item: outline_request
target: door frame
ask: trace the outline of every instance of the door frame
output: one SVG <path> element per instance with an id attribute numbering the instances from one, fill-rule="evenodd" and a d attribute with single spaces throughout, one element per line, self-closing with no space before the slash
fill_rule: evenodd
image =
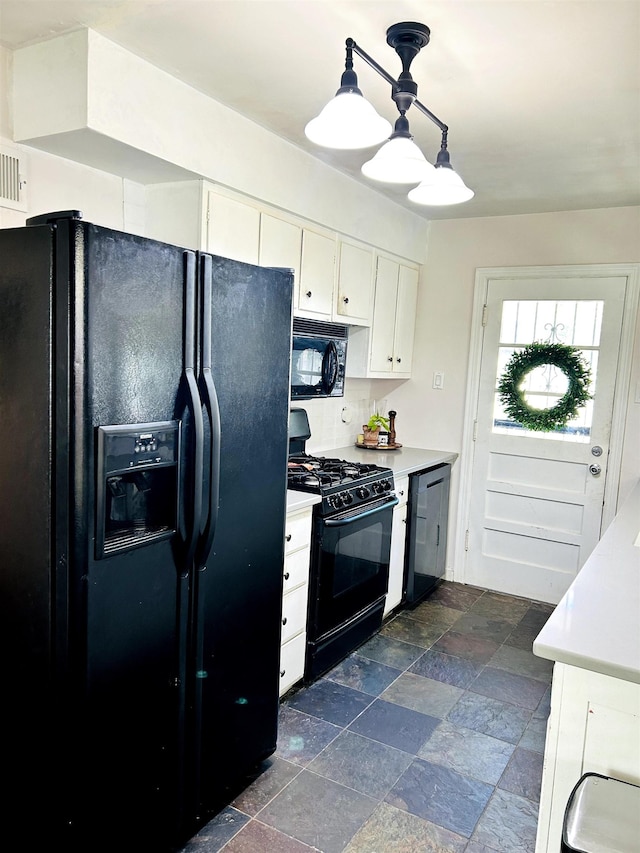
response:
<path id="1" fill-rule="evenodd" d="M 627 281 L 613 403 L 609 457 L 605 485 L 601 532 L 613 519 L 617 510 L 617 499 L 621 472 L 624 431 L 632 366 L 634 339 L 640 295 L 640 264 L 614 264 L 562 265 L 503 267 L 482 267 L 476 269 L 464 414 L 458 507 L 453 560 L 453 579 L 464 583 L 466 576 L 466 555 L 471 497 L 472 476 L 475 447 L 474 437 L 480 379 L 480 369 L 484 336 L 483 314 L 489 283 L 492 279 L 575 278 L 627 277 Z"/>

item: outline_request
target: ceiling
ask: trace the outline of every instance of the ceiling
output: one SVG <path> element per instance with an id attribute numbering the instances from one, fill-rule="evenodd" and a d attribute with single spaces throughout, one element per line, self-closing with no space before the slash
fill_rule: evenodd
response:
<path id="1" fill-rule="evenodd" d="M 636 0 L 338 0 L 9 0 L 0 0 L 0 43 L 10 50 L 87 26 L 328 163 L 428 219 L 517 214 L 640 204 L 640 2 Z M 386 28 L 399 21 L 420 21 L 431 29 L 431 41 L 414 60 L 411 70 L 418 87 L 418 99 L 448 125 L 451 163 L 477 195 L 467 204 L 442 209 L 418 207 L 405 199 L 409 188 L 375 184 L 360 175 L 360 166 L 373 152 L 339 152 L 320 149 L 307 141 L 302 129 L 337 90 L 344 65 L 344 39 L 351 37 L 395 78 L 401 72 L 400 60 L 386 42 Z M 356 56 L 353 63 L 364 95 L 393 123 L 396 113 L 388 84 Z M 415 141 L 433 163 L 441 136 L 436 126 L 415 110 L 408 112 Z"/>

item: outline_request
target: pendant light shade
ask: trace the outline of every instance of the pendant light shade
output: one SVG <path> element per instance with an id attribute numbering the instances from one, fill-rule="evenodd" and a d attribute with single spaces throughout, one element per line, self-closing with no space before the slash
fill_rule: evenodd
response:
<path id="1" fill-rule="evenodd" d="M 431 172 L 435 171 L 433 166 L 428 162 L 418 147 L 410 138 L 400 137 L 393 137 L 381 147 L 372 159 L 364 163 L 360 170 L 367 177 L 380 182 L 406 184 L 417 183 L 427 179 Z"/>
<path id="2" fill-rule="evenodd" d="M 409 200 L 417 204 L 429 206 L 441 206 L 457 204 L 468 201 L 474 196 L 474 192 L 466 186 L 461 178 L 454 170 L 440 167 L 434 169 L 432 175 L 408 193 Z"/>
<path id="3" fill-rule="evenodd" d="M 376 145 L 389 138 L 392 128 L 390 122 L 379 115 L 371 104 L 357 91 L 339 92 L 323 109 L 318 116 L 310 121 L 305 128 L 305 134 L 314 143 L 324 147 L 339 149 L 359 149 Z"/>
<path id="4" fill-rule="evenodd" d="M 411 190 L 408 195 L 409 200 L 417 204 L 429 206 L 441 206 L 457 204 L 468 201 L 474 196 L 474 192 L 465 185 L 462 179 L 455 171 L 450 164 L 448 152 L 444 149 L 438 153 L 436 165 L 429 177 L 418 186 Z"/>

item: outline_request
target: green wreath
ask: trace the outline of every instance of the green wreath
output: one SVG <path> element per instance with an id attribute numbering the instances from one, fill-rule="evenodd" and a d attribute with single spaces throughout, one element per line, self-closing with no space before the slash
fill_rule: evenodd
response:
<path id="1" fill-rule="evenodd" d="M 504 409 L 508 416 L 530 430 L 541 431 L 551 431 L 565 427 L 568 422 L 575 417 L 578 411 L 592 396 L 587 391 L 591 377 L 590 368 L 575 347 L 557 343 L 535 342 L 514 353 L 507 365 L 497 387 Z M 568 378 L 568 387 L 565 393 L 553 407 L 546 409 L 534 409 L 526 401 L 524 392 L 520 387 L 525 376 L 532 370 L 543 365 L 551 365 L 560 369 Z"/>

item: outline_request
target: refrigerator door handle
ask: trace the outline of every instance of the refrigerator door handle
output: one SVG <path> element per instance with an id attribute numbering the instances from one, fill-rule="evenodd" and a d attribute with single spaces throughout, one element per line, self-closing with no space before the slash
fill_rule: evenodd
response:
<path id="1" fill-rule="evenodd" d="M 185 322 L 183 364 L 184 376 L 189 398 L 189 409 L 193 420 L 194 440 L 192 517 L 191 529 L 187 532 L 185 541 L 186 553 L 183 572 L 189 573 L 195 556 L 202 514 L 202 498 L 204 463 L 204 426 L 202 410 L 202 402 L 199 394 L 195 371 L 196 347 L 196 255 L 192 252 L 185 252 Z"/>
<path id="2" fill-rule="evenodd" d="M 198 563 L 204 566 L 209 556 L 215 535 L 218 513 L 220 485 L 220 462 L 221 428 L 219 403 L 212 372 L 212 258 L 208 255 L 201 255 L 201 374 L 204 400 L 210 423 L 211 437 L 208 504 L 209 508 L 208 517 L 200 538 L 198 553 Z"/>

